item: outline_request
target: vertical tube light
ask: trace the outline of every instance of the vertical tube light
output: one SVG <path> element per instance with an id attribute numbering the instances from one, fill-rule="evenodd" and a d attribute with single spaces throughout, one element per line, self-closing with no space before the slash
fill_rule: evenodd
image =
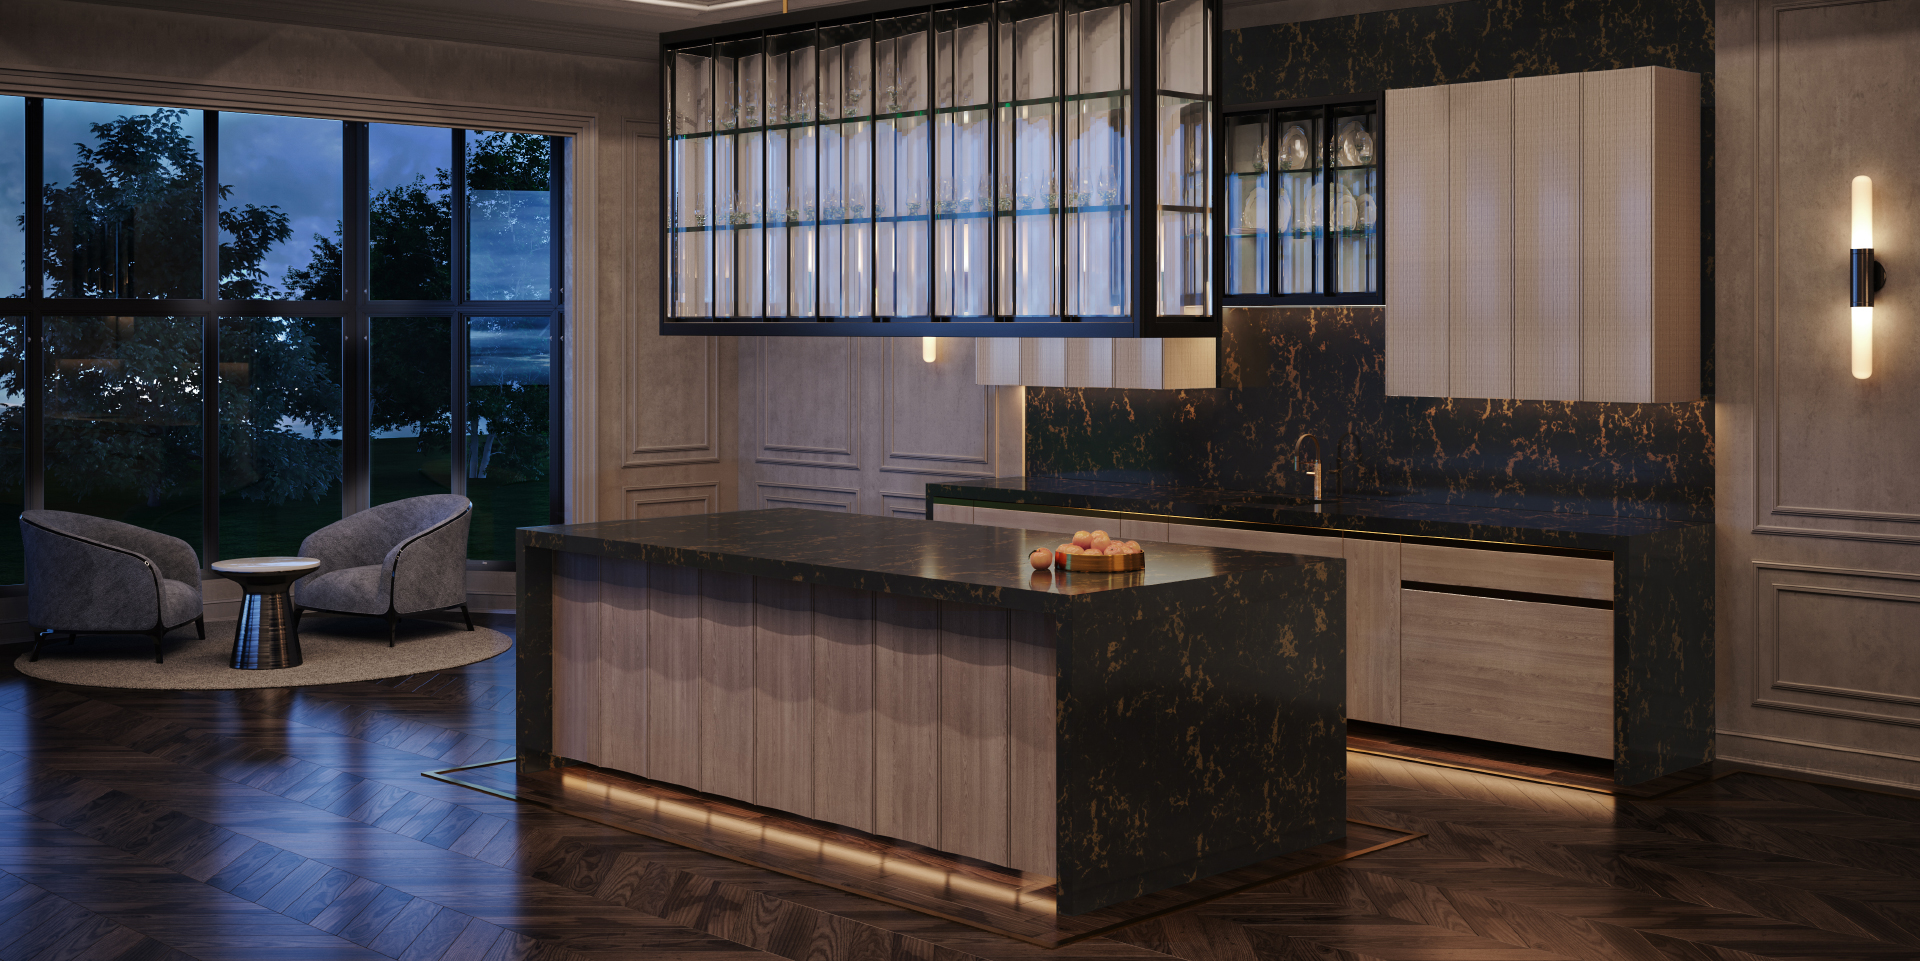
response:
<path id="1" fill-rule="evenodd" d="M 1872 372 L 1872 333 L 1874 284 L 1872 182 L 1868 175 L 1854 177 L 1851 184 L 1852 221 L 1851 238 L 1851 373 L 1857 379 L 1868 379 Z"/>
<path id="2" fill-rule="evenodd" d="M 932 363 L 936 361 L 937 357 L 937 338 L 933 337 L 922 337 L 922 356 L 923 362 Z"/>

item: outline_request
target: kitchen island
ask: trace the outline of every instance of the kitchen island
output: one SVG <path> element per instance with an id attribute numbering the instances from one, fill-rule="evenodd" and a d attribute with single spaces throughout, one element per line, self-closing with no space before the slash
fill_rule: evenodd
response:
<path id="1" fill-rule="evenodd" d="M 1147 570 L 1113 575 L 1032 571 L 1026 554 L 1061 541 L 1043 532 L 798 510 L 769 510 L 523 529 L 519 534 L 519 764 L 525 772 L 583 763 L 1058 880 L 1058 911 L 1077 914 L 1339 838 L 1345 834 L 1343 560 L 1146 541 Z"/>

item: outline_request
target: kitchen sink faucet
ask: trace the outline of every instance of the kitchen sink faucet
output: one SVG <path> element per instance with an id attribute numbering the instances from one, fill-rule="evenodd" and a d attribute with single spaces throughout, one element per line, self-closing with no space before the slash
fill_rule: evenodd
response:
<path id="1" fill-rule="evenodd" d="M 1293 468 L 1297 470 L 1301 469 L 1301 449 L 1308 441 L 1312 441 L 1313 447 L 1312 459 L 1308 463 L 1306 471 L 1313 479 L 1313 500 L 1317 502 L 1323 498 L 1323 478 L 1324 472 L 1321 460 L 1321 445 L 1316 435 L 1309 432 L 1301 435 L 1296 442 L 1292 457 Z"/>

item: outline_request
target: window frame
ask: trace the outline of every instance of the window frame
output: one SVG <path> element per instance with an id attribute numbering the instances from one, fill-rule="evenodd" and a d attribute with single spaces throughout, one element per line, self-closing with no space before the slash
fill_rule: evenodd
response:
<path id="1" fill-rule="evenodd" d="M 545 300 L 478 300 L 467 297 L 466 137 L 476 129 L 414 124 L 445 131 L 452 140 L 451 300 L 374 300 L 369 296 L 370 252 L 369 130 L 373 122 L 343 121 L 341 298 L 333 300 L 224 300 L 219 297 L 219 110 L 190 108 L 202 118 L 202 297 L 165 299 L 55 298 L 45 296 L 45 102 L 49 99 L 93 99 L 25 97 L 25 297 L 0 298 L 0 316 L 25 318 L 23 370 L 25 417 L 23 499 L 27 510 L 42 508 L 45 502 L 44 399 L 44 321 L 55 316 L 191 317 L 200 321 L 202 334 L 201 419 L 203 463 L 217 464 L 219 422 L 219 323 L 222 318 L 323 316 L 342 320 L 342 517 L 370 507 L 371 319 L 379 316 L 448 317 L 452 464 L 464 465 L 467 421 L 467 324 L 474 317 L 540 317 L 550 319 L 548 524 L 565 521 L 565 309 L 566 159 L 570 136 L 538 134 L 549 138 L 550 288 Z M 201 556 L 207 565 L 223 556 L 219 549 L 219 470 L 202 472 Z M 468 560 L 469 569 L 513 570 L 512 560 Z M 449 473 L 450 492 L 465 496 L 468 488 L 464 469 Z"/>

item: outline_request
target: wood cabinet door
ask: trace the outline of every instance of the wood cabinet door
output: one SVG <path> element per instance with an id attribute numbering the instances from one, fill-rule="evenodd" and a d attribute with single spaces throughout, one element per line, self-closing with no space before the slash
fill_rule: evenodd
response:
<path id="1" fill-rule="evenodd" d="M 1613 757 L 1613 612 L 1601 609 L 1405 589 L 1401 597 L 1401 724 L 1410 728 L 1597 757 Z"/>

